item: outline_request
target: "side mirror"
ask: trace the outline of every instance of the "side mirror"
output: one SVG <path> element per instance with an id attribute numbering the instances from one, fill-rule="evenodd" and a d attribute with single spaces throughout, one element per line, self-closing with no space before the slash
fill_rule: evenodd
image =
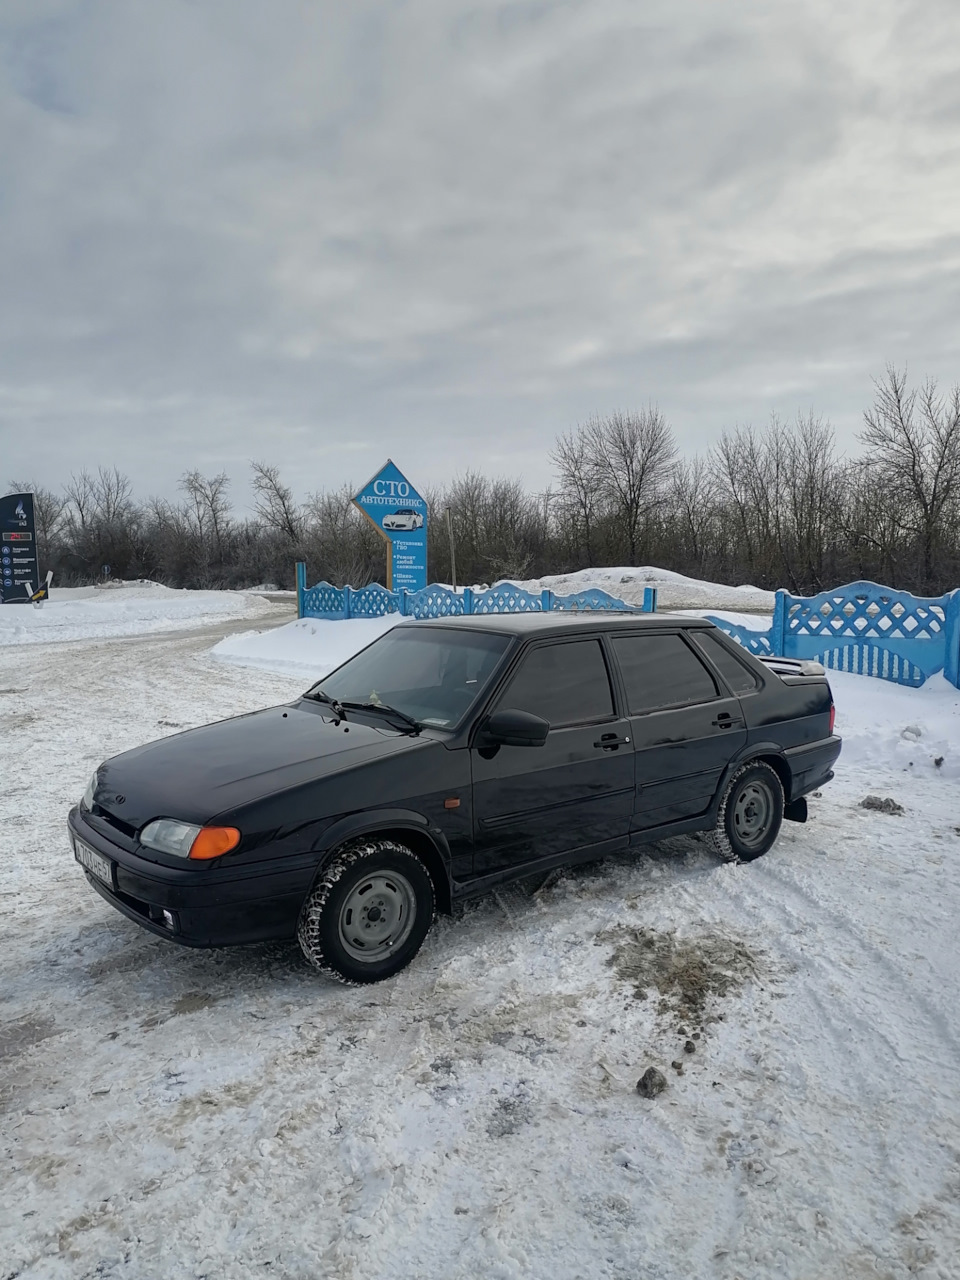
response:
<path id="1" fill-rule="evenodd" d="M 531 713 L 516 709 L 508 708 L 497 711 L 488 718 L 483 727 L 484 738 L 487 743 L 517 746 L 543 746 L 550 729 L 549 722 Z"/>

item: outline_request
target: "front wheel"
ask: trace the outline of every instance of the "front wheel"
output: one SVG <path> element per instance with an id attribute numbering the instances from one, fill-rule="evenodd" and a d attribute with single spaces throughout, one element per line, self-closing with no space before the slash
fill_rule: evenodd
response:
<path id="1" fill-rule="evenodd" d="M 784 796 L 780 779 L 773 767 L 761 761 L 747 762 L 734 772 L 721 801 L 715 826 L 710 835 L 710 843 L 720 856 L 732 862 L 748 862 L 760 857 L 769 850 L 777 838 L 783 820 Z"/>
<path id="2" fill-rule="evenodd" d="M 301 910 L 297 934 L 302 953 L 317 968 L 349 983 L 372 983 L 388 978 L 408 965 L 419 950 L 434 917 L 434 891 L 430 875 L 418 857 L 405 846 L 391 840 L 368 838 L 341 850 L 323 869 Z"/>

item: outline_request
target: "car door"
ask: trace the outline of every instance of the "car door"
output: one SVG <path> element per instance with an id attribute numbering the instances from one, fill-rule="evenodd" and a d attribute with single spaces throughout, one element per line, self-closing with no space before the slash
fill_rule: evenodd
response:
<path id="1" fill-rule="evenodd" d="M 682 632 L 650 632 L 614 636 L 611 644 L 623 681 L 634 748 L 636 796 L 631 833 L 700 815 L 709 807 L 727 762 L 746 743 L 746 731 L 739 701 L 725 689 Z"/>
<path id="2" fill-rule="evenodd" d="M 603 845 L 611 849 L 626 845 L 633 804 L 634 766 L 628 722 L 618 716 L 605 652 L 598 637 L 539 642 L 526 650 L 514 674 L 487 710 L 518 709 L 546 718 L 551 727 L 543 747 L 471 746 L 474 812 L 475 874 L 480 875 L 588 846 Z"/>

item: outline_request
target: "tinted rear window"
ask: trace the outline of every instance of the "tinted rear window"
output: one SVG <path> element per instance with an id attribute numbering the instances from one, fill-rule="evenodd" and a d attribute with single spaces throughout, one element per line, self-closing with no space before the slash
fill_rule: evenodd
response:
<path id="1" fill-rule="evenodd" d="M 693 632 L 693 638 L 720 671 L 733 693 L 738 694 L 754 691 L 758 686 L 757 676 L 729 650 L 713 631 Z"/>
<path id="2" fill-rule="evenodd" d="M 527 655 L 499 701 L 499 707 L 524 710 L 545 719 L 554 727 L 594 721 L 612 716 L 614 708 L 610 682 L 600 642 L 593 639 L 537 647 Z"/>
<path id="3" fill-rule="evenodd" d="M 679 635 L 617 636 L 612 642 L 624 679 L 630 713 L 643 713 L 659 707 L 707 702 L 719 697 L 716 683 L 704 664 Z"/>

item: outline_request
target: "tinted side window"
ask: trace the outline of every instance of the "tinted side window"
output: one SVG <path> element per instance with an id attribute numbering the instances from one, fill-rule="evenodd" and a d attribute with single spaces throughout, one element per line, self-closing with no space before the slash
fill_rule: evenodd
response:
<path id="1" fill-rule="evenodd" d="M 734 694 L 750 693 L 758 687 L 758 681 L 754 672 L 750 670 L 711 632 L 693 632 L 694 640 L 704 651 L 721 673 Z"/>
<path id="2" fill-rule="evenodd" d="M 545 718 L 553 728 L 611 717 L 614 709 L 610 681 L 599 640 L 585 640 L 537 647 L 527 655 L 499 701 L 499 707 L 523 710 Z"/>
<path id="3" fill-rule="evenodd" d="M 612 642 L 622 671 L 631 713 L 641 713 L 665 706 L 707 702 L 719 697 L 716 683 L 705 666 L 678 635 L 617 636 Z"/>

